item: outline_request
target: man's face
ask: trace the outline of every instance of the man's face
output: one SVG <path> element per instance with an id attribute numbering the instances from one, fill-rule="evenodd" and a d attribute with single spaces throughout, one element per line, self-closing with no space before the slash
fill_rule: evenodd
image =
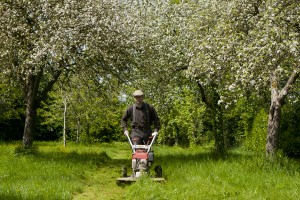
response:
<path id="1" fill-rule="evenodd" d="M 135 102 L 138 103 L 142 103 L 143 101 L 143 96 L 134 96 Z"/>

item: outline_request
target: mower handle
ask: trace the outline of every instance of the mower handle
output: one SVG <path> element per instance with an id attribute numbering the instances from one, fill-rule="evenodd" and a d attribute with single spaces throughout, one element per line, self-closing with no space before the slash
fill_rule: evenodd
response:
<path id="1" fill-rule="evenodd" d="M 153 137 L 152 135 L 152 139 L 151 142 L 147 151 L 148 154 L 157 136 L 157 135 L 156 133 Z"/>
<path id="2" fill-rule="evenodd" d="M 125 134 L 129 142 L 133 152 L 135 152 L 135 149 L 134 148 L 131 140 L 128 133 Z"/>
<path id="3" fill-rule="evenodd" d="M 129 134 L 125 134 L 129 142 L 132 149 L 133 153 L 135 153 L 135 148 L 136 150 L 135 146 L 143 146 L 146 150 L 147 148 L 147 152 L 148 154 L 150 150 L 157 136 L 157 135 L 152 136 L 152 139 L 150 145 L 133 145 L 133 144 L 129 136 Z"/>

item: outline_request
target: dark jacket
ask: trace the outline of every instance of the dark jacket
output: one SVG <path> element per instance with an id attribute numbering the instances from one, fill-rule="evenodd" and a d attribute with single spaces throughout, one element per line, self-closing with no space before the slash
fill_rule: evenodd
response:
<path id="1" fill-rule="evenodd" d="M 130 119 L 131 121 L 131 125 L 132 129 L 150 129 L 153 125 L 155 131 L 157 132 L 160 128 L 160 121 L 156 111 L 153 106 L 146 103 L 142 103 L 144 104 L 139 108 L 135 104 L 130 106 L 129 107 L 125 112 L 121 120 L 121 125 L 124 130 L 124 131 L 128 129 L 127 125 L 127 121 Z M 133 110 L 135 110 L 135 112 L 133 115 Z"/>

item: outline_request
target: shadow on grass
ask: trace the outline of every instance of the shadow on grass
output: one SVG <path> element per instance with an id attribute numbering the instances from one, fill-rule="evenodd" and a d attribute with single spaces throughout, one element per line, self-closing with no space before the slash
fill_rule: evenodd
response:
<path id="1" fill-rule="evenodd" d="M 107 155 L 107 153 L 103 151 L 95 152 L 82 152 L 72 151 L 68 152 L 60 151 L 53 151 L 45 152 L 39 151 L 38 145 L 28 149 L 25 149 L 19 146 L 15 150 L 15 155 L 20 156 L 33 156 L 37 159 L 42 161 L 46 161 L 61 162 L 73 164 L 93 165 L 97 167 L 101 167 L 105 166 L 110 167 L 131 166 L 131 159 L 114 159 Z M 230 152 L 222 155 L 216 154 L 212 151 L 205 151 L 207 152 L 191 153 L 187 152 L 172 154 L 159 155 L 159 153 L 155 152 L 155 163 L 159 163 L 164 162 L 164 163 L 191 162 L 208 162 L 206 161 L 214 162 L 225 161 L 234 162 L 239 160 L 243 160 L 254 159 L 255 155 L 251 154 L 247 154 Z"/>
<path id="2" fill-rule="evenodd" d="M 0 199 L 7 200 L 22 200 L 25 198 L 22 198 L 22 196 L 15 194 L 10 194 L 4 195 L 6 194 L 1 194 Z"/>
<path id="3" fill-rule="evenodd" d="M 35 200 L 40 200 L 45 198 L 41 195 L 37 195 L 36 197 L 25 198 L 21 195 L 19 194 L 15 194 L 9 193 L 11 194 L 0 194 L 0 199 L 3 200 L 22 200 L 26 199 Z M 52 198 L 55 199 L 59 199 L 57 198 Z"/>
<path id="4" fill-rule="evenodd" d="M 74 150 L 74 151 L 67 152 L 61 151 L 55 151 L 44 152 L 39 150 L 38 146 L 34 146 L 31 148 L 23 149 L 25 148 L 17 146 L 15 150 L 15 155 L 18 156 L 25 156 L 34 157 L 36 161 L 45 161 L 63 163 L 67 164 L 65 163 L 80 165 L 86 165 L 100 167 L 106 166 L 109 167 L 125 165 L 129 162 L 125 159 L 113 159 L 107 155 L 107 153 L 103 151 L 95 152 L 78 152 Z"/>

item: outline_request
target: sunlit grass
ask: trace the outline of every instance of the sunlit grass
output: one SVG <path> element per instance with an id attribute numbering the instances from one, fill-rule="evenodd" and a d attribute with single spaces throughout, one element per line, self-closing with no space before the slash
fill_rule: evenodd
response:
<path id="1" fill-rule="evenodd" d="M 264 157 L 238 152 L 231 152 L 226 158 L 216 158 L 210 152 L 200 148 L 192 149 L 176 149 L 163 147 L 158 150 L 157 160 L 163 167 L 164 174 L 167 179 L 167 183 L 154 183 L 148 179 L 144 179 L 136 184 L 130 186 L 126 194 L 126 199 L 170 199 L 174 200 L 187 199 L 252 199 L 276 199 L 289 199 L 293 200 L 300 199 L 300 194 L 299 190 L 300 186 L 300 169 L 298 164 L 284 158 L 274 161 L 266 161 Z"/>
<path id="2" fill-rule="evenodd" d="M 1 154 L 0 171 L 0 199 L 72 199 L 75 193 L 80 193 L 91 180 L 93 175 L 99 168 L 103 167 L 112 160 L 107 155 L 104 149 L 93 146 L 89 147 L 72 145 L 66 148 L 57 143 L 38 143 L 38 148 L 30 153 L 20 151 L 17 144 L 11 144 L 7 145 L 3 144 L 0 147 Z"/>
<path id="3" fill-rule="evenodd" d="M 265 199 L 276 200 L 293 200 L 300 199 L 300 171 L 299 162 L 283 158 L 267 162 L 263 156 L 259 156 L 242 150 L 231 151 L 226 157 L 217 157 L 211 153 L 210 148 L 199 147 L 187 149 L 176 147 L 155 146 L 155 165 L 161 165 L 163 169 L 163 175 L 167 181 L 163 183 L 155 183 L 146 176 L 133 184 L 121 187 L 116 184 L 116 178 L 121 175 L 120 170 L 125 164 L 130 170 L 131 164 L 131 151 L 129 145 L 125 143 L 118 143 L 91 145 L 84 145 L 68 144 L 66 148 L 59 142 L 35 142 L 36 147 L 29 151 L 22 151 L 16 143 L 0 144 L 0 199 L 78 199 L 135 199 L 152 200 L 168 199 L 172 200 L 191 199 L 199 200 L 206 199 L 242 199 L 261 200 Z M 152 168 L 150 173 L 154 173 Z"/>

